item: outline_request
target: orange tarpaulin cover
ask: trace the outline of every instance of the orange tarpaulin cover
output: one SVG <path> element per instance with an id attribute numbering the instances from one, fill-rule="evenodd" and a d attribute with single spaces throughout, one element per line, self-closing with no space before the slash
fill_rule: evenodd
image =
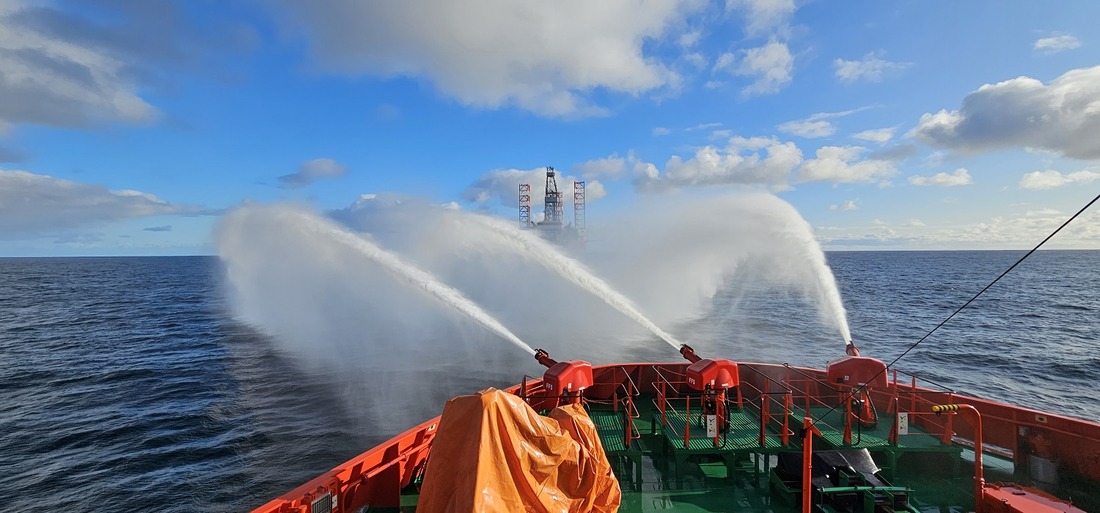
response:
<path id="1" fill-rule="evenodd" d="M 417 512 L 616 512 L 621 500 L 619 486 L 601 445 L 594 425 L 581 405 L 567 405 L 554 409 L 548 417 L 540 416 L 518 396 L 490 388 L 473 395 L 456 397 L 446 403 L 437 434 L 433 442 L 417 507 Z"/>

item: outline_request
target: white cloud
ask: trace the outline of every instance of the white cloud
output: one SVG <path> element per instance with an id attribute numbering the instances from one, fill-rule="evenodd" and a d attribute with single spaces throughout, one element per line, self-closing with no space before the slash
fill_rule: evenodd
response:
<path id="1" fill-rule="evenodd" d="M 688 131 L 711 130 L 717 128 L 722 127 L 722 122 L 711 122 L 709 123 L 704 123 L 693 126 L 686 129 Z"/>
<path id="2" fill-rule="evenodd" d="M 19 170 L 0 170 L 0 237 L 41 236 L 43 232 L 48 232 L 131 218 L 179 214 L 209 214 L 199 207 L 174 204 L 162 200 L 151 194 L 133 190 L 111 190 L 99 185 L 79 183 Z"/>
<path id="3" fill-rule="evenodd" d="M 712 71 L 716 72 L 723 71 L 732 71 L 734 65 L 737 61 L 737 58 L 735 54 L 731 52 L 725 52 L 720 55 L 713 66 Z"/>
<path id="4" fill-rule="evenodd" d="M 742 96 L 750 96 L 777 93 L 782 87 L 791 82 L 792 76 L 794 59 L 787 45 L 774 40 L 760 47 L 741 50 L 739 62 L 732 72 L 737 75 L 742 76 L 755 77 L 755 81 L 742 89 Z"/>
<path id="5" fill-rule="evenodd" d="M 888 75 L 909 67 L 911 63 L 886 61 L 880 57 L 881 52 L 870 52 L 859 60 L 847 60 L 838 58 L 834 60 L 835 76 L 843 82 L 850 83 L 861 81 L 876 82 L 880 81 Z"/>
<path id="6" fill-rule="evenodd" d="M 602 199 L 607 197 L 606 189 L 600 181 L 596 180 L 589 180 L 585 182 L 585 195 L 586 201 L 590 201 Z M 572 195 L 570 194 L 570 199 L 572 199 Z M 572 203 L 572 201 L 568 201 L 567 203 Z"/>
<path id="7" fill-rule="evenodd" d="M 949 224 L 927 224 L 919 220 L 910 220 L 896 227 L 877 220 L 869 227 L 839 228 L 835 227 L 818 231 L 822 242 L 829 248 L 862 247 L 878 247 L 926 249 L 1027 249 L 1046 236 L 1065 221 L 1065 216 L 1054 209 L 1037 209 L 1016 215 L 979 220 L 955 220 Z M 1049 243 L 1048 247 L 1093 249 L 1100 240 L 1100 214 L 1086 214 L 1079 221 L 1071 224 Z"/>
<path id="8" fill-rule="evenodd" d="M 984 85 L 964 98 L 960 110 L 924 114 L 911 134 L 932 145 L 968 152 L 976 152 L 1002 148 L 1032 148 L 1052 151 L 1067 157 L 1079 159 L 1100 159 L 1100 111 L 1100 66 L 1069 71 L 1046 85 L 1033 78 L 1021 77 L 998 83 Z"/>
<path id="9" fill-rule="evenodd" d="M 1046 53 L 1054 53 L 1077 48 L 1081 46 L 1080 40 L 1076 37 L 1070 34 L 1040 38 L 1034 44 L 1034 49 Z"/>
<path id="10" fill-rule="evenodd" d="M 903 143 L 881 149 L 868 154 L 867 158 L 873 160 L 882 160 L 897 163 L 904 161 L 915 155 L 918 151 L 916 145 L 907 143 Z"/>
<path id="11" fill-rule="evenodd" d="M 786 34 L 790 18 L 794 14 L 796 7 L 794 0 L 726 0 L 727 10 L 738 10 L 743 12 L 746 19 L 746 35 L 752 37 L 767 36 L 775 33 Z"/>
<path id="12" fill-rule="evenodd" d="M 855 200 L 846 200 L 840 204 L 830 205 L 828 210 L 835 211 L 851 211 L 858 210 L 858 206 Z"/>
<path id="13" fill-rule="evenodd" d="M 685 160 L 678 156 L 671 157 L 665 166 L 664 174 L 653 164 L 641 162 L 635 163 L 635 189 L 642 191 L 656 191 L 695 187 L 713 187 L 737 184 L 750 185 L 767 185 L 775 187 L 784 187 L 792 170 L 801 162 L 802 154 L 795 144 L 790 142 L 781 142 L 774 138 L 756 137 L 752 138 L 734 137 L 724 149 L 707 146 L 699 149 L 692 158 Z"/>
<path id="14" fill-rule="evenodd" d="M 826 137 L 835 133 L 836 127 L 828 121 L 822 120 L 808 120 L 791 121 L 781 124 L 777 127 L 779 131 L 793 135 L 806 138 L 815 138 Z"/>
<path id="15" fill-rule="evenodd" d="M 279 176 L 278 179 L 282 186 L 286 188 L 298 188 L 306 186 L 322 178 L 334 178 L 346 175 L 348 171 L 347 167 L 330 158 L 319 158 L 304 162 L 299 166 L 299 170 L 295 173 Z"/>
<path id="16" fill-rule="evenodd" d="M 1022 189 L 1037 190 L 1051 189 L 1073 184 L 1089 184 L 1096 180 L 1100 179 L 1100 173 L 1086 170 L 1066 174 L 1053 170 L 1046 170 L 1042 171 L 1037 171 L 1025 174 L 1020 181 L 1019 185 Z"/>
<path id="17" fill-rule="evenodd" d="M 695 53 L 686 54 L 683 58 L 696 69 L 701 70 L 707 68 L 708 64 L 709 64 L 706 58 L 700 53 L 695 52 Z"/>
<path id="18" fill-rule="evenodd" d="M 804 182 L 821 181 L 840 183 L 865 182 L 877 182 L 882 183 L 888 178 L 896 174 L 896 170 L 891 162 L 887 160 L 869 159 L 859 159 L 866 149 L 858 146 L 825 146 L 817 150 L 815 159 L 805 161 L 800 168 L 799 179 Z"/>
<path id="19" fill-rule="evenodd" d="M 123 53 L 90 43 L 78 33 L 71 34 L 54 31 L 43 21 L 57 21 L 67 15 L 42 7 L 23 5 L 19 2 L 7 2 L 0 6 L 0 99 L 0 123 L 26 123 L 66 127 L 80 127 L 99 121 L 131 123 L 146 123 L 156 119 L 157 111 L 140 97 L 133 79 L 133 64 Z M 91 30 L 87 23 L 75 23 L 65 20 L 72 25 L 71 32 Z"/>
<path id="20" fill-rule="evenodd" d="M 655 127 L 652 131 L 652 135 L 658 137 L 667 135 L 671 133 L 671 129 L 664 127 Z"/>
<path id="21" fill-rule="evenodd" d="M 682 48 L 689 49 L 693 47 L 698 43 L 702 36 L 701 29 L 682 33 L 677 40 L 678 43 Z"/>
<path id="22" fill-rule="evenodd" d="M 969 174 L 968 170 L 964 168 L 958 168 L 952 173 L 941 172 L 929 177 L 916 175 L 909 178 L 909 183 L 913 185 L 922 186 L 942 186 L 949 187 L 974 184 L 972 178 Z"/>
<path id="23" fill-rule="evenodd" d="M 892 128 L 886 128 L 867 130 L 857 133 L 852 136 L 857 139 L 883 144 L 889 141 L 893 138 L 897 128 L 890 127 Z"/>
<path id="24" fill-rule="evenodd" d="M 1024 216 L 1031 217 L 1043 217 L 1047 216 L 1064 215 L 1060 210 L 1049 208 L 1035 210 L 1027 211 Z"/>
<path id="25" fill-rule="evenodd" d="M 480 177 L 463 192 L 462 199 L 486 207 L 495 201 L 506 207 L 519 208 L 519 184 L 527 184 L 531 185 L 531 202 L 533 206 L 542 204 L 546 189 L 546 168 L 539 168 L 530 170 L 506 169 L 489 171 Z M 562 192 L 566 204 L 571 204 L 573 199 L 573 183 L 577 181 L 585 181 L 586 201 L 600 200 L 607 195 L 606 188 L 597 180 L 582 180 L 574 176 L 566 176 L 560 172 L 556 172 L 555 180 L 558 191 Z"/>
<path id="26" fill-rule="evenodd" d="M 867 107 L 860 108 L 837 112 L 823 112 L 813 114 L 802 120 L 791 121 L 781 124 L 777 127 L 780 131 L 801 137 L 808 138 L 815 138 L 826 137 L 835 133 L 836 127 L 828 120 L 842 118 L 867 109 Z"/>
<path id="27" fill-rule="evenodd" d="M 172 89 L 173 75 L 179 71 L 216 76 L 233 64 L 233 59 L 252 48 L 259 39 L 253 29 L 216 11 L 205 12 L 201 23 L 193 22 L 178 2 L 93 2 L 71 7 L 64 3 L 33 0 L 0 0 L 0 132 L 11 125 L 30 124 L 70 128 L 84 128 L 103 123 L 145 124 L 157 121 L 161 114 L 141 96 L 151 93 L 177 93 Z"/>
<path id="28" fill-rule="evenodd" d="M 678 85 L 678 74 L 644 50 L 648 41 L 680 36 L 686 17 L 705 5 L 693 0 L 611 0 L 597 4 L 584 0 L 557 2 L 518 2 L 506 0 L 488 0 L 474 3 L 413 0 L 398 2 L 364 2 L 352 0 L 320 2 L 283 1 L 285 24 L 306 35 L 314 61 L 323 69 L 352 75 L 403 76 L 429 79 L 439 91 L 467 105 L 484 108 L 518 107 L 545 116 L 569 116 L 600 115 L 604 109 L 591 103 L 587 94 L 595 89 L 634 95 Z"/>
<path id="29" fill-rule="evenodd" d="M 573 167 L 572 171 L 588 180 L 608 179 L 613 180 L 621 178 L 627 174 L 627 162 L 628 158 L 619 157 L 618 155 L 612 155 L 604 158 L 590 160 L 576 165 Z"/>

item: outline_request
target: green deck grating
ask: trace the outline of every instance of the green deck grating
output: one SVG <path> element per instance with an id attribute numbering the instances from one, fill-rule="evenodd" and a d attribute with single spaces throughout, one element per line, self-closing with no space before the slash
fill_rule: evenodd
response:
<path id="1" fill-rule="evenodd" d="M 689 420 L 683 412 L 669 409 L 665 415 L 665 427 L 662 431 L 669 445 L 677 451 L 685 450 L 693 453 L 714 454 L 726 451 L 743 452 L 752 452 L 764 449 L 778 450 L 783 448 L 779 436 L 770 432 L 765 438 L 765 445 L 761 447 L 759 437 L 759 418 L 744 410 L 730 411 L 730 430 L 719 437 L 718 447 L 715 447 L 714 438 L 707 438 L 703 416 L 695 413 L 691 414 L 688 446 L 685 448 L 684 432 Z M 655 417 L 660 419 L 660 412 L 654 412 Z"/>
<path id="2" fill-rule="evenodd" d="M 952 444 L 945 444 L 936 436 L 913 424 L 910 423 L 909 434 L 900 436 L 896 446 L 890 442 L 890 436 L 893 426 L 892 414 L 880 419 L 874 428 L 861 427 L 853 422 L 850 446 L 844 444 L 844 419 L 845 411 L 841 409 L 832 410 L 828 407 L 820 406 L 810 408 L 810 417 L 816 420 L 815 425 L 822 434 L 821 438 L 830 446 L 835 448 L 846 447 L 868 448 L 873 451 L 883 449 L 899 452 L 958 452 L 959 448 Z M 794 408 L 791 414 L 794 419 L 801 419 L 805 416 L 804 409 Z"/>
<path id="3" fill-rule="evenodd" d="M 616 412 L 611 410 L 591 409 L 588 412 L 596 427 L 604 451 L 609 454 L 617 454 L 631 452 L 641 452 L 637 440 L 632 441 L 630 449 L 626 447 L 625 438 L 625 416 L 622 411 Z"/>

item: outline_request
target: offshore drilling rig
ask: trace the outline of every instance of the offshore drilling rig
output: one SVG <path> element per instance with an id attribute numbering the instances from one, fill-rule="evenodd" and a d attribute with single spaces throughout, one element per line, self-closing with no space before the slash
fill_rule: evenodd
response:
<path id="1" fill-rule="evenodd" d="M 543 217 L 541 221 L 533 222 L 531 218 L 531 184 L 519 184 L 519 220 L 521 227 L 536 230 L 546 239 L 570 246 L 583 246 L 585 241 L 585 181 L 573 181 L 573 207 L 574 219 L 572 224 L 565 224 L 563 192 L 558 189 L 556 170 L 552 167 L 546 166 L 546 176 Z"/>

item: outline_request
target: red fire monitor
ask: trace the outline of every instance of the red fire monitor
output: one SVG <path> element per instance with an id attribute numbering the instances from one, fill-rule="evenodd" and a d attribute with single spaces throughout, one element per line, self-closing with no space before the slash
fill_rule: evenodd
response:
<path id="1" fill-rule="evenodd" d="M 591 363 L 579 360 L 559 362 L 550 358 L 546 351 L 540 349 L 536 351 L 535 357 L 540 363 L 548 368 L 543 377 L 545 389 L 554 394 L 571 394 L 581 392 L 593 384 L 593 375 Z"/>
<path id="2" fill-rule="evenodd" d="M 887 387 L 888 381 L 885 364 L 881 361 L 873 358 L 857 356 L 847 356 L 828 363 L 826 367 L 827 382 L 848 386 Z"/>
<path id="3" fill-rule="evenodd" d="M 702 391 L 708 389 L 729 389 L 739 385 L 739 372 L 737 363 L 726 359 L 704 359 L 697 356 L 692 348 L 684 344 L 680 351 L 683 356 L 693 363 L 686 369 L 686 377 L 688 385 L 693 389 Z"/>

